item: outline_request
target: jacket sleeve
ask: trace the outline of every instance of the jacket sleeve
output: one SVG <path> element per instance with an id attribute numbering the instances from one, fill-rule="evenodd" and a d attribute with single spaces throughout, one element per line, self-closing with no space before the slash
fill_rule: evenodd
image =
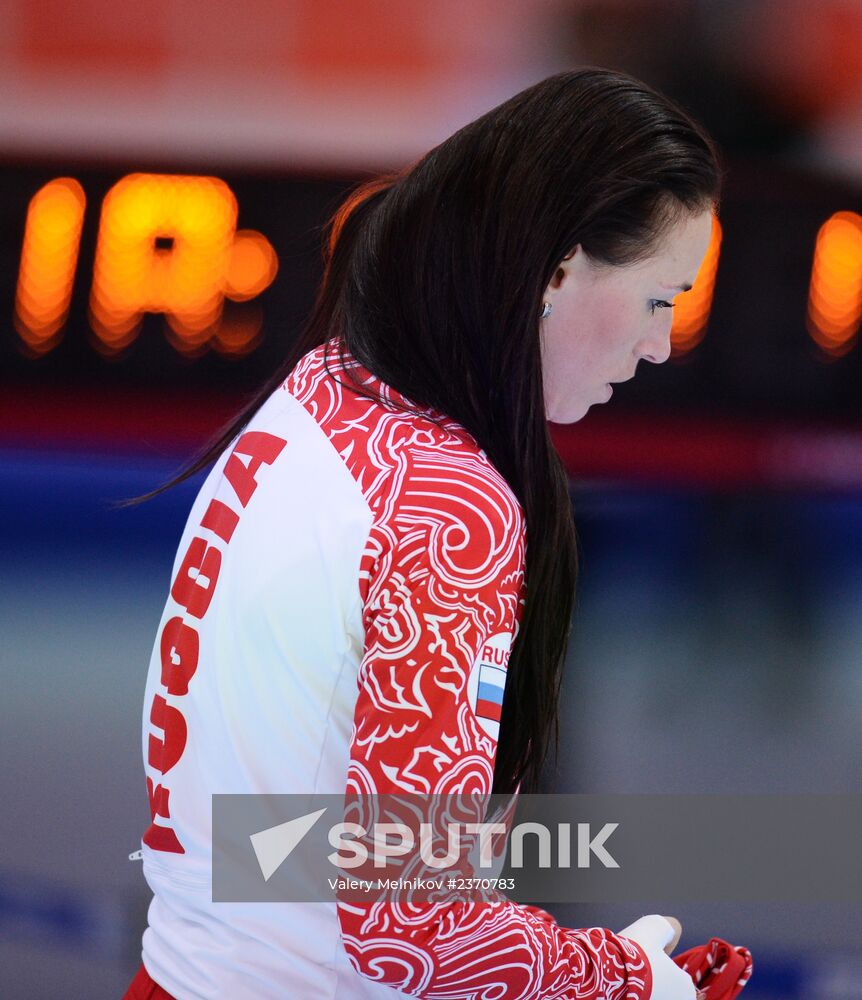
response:
<path id="1" fill-rule="evenodd" d="M 468 790 L 490 795 L 496 755 L 500 694 L 494 684 L 506 664 L 524 609 L 525 528 L 521 506 L 495 479 L 460 477 L 436 482 L 426 499 L 402 499 L 398 515 L 374 524 L 361 571 L 365 632 L 348 766 L 348 793 L 451 793 Z M 497 892 L 489 900 L 413 903 L 407 908 L 382 900 L 337 903 L 342 939 L 350 961 L 359 975 L 416 997 L 467 1000 L 489 996 L 527 1000 L 650 1000 L 653 978 L 649 958 L 639 943 L 601 927 L 567 929 L 538 907 L 518 904 Z"/>

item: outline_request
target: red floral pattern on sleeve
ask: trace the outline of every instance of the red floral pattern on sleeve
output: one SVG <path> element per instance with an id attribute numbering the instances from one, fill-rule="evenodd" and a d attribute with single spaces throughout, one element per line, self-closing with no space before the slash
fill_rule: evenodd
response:
<path id="1" fill-rule="evenodd" d="M 474 680 L 484 661 L 504 672 L 524 607 L 525 528 L 522 511 L 501 479 L 471 456 L 453 461 L 433 450 L 413 449 L 399 498 L 383 523 L 374 524 L 363 564 L 365 642 L 350 750 L 348 792 L 491 793 L 498 735 L 493 696 L 483 706 Z M 350 961 L 361 975 L 414 996 L 433 998 L 581 998 L 585 1000 L 644 1000 L 651 994 L 651 967 L 639 945 L 604 928 L 566 929 L 539 907 L 523 906 L 496 892 L 488 902 L 338 902 L 342 936 Z"/>
<path id="2" fill-rule="evenodd" d="M 524 608 L 526 535 L 523 512 L 510 488 L 466 429 L 442 413 L 418 406 L 370 372 L 348 353 L 344 361 L 384 403 L 363 398 L 348 389 L 332 342 L 307 354 L 283 385 L 308 410 L 340 455 L 375 515 L 359 571 L 365 635 L 349 754 L 348 793 L 491 793 L 499 729 L 493 683 L 505 668 Z M 435 903 L 337 902 L 342 938 L 350 962 L 360 975 L 417 997 L 467 1000 L 650 1000 L 653 973 L 642 946 L 605 928 L 567 929 L 540 907 L 518 904 L 499 893 L 487 900 Z M 490 686 L 480 691 L 478 679 L 484 663 L 493 669 L 482 674 Z M 411 406 L 412 414 L 390 406 L 389 402 Z"/>

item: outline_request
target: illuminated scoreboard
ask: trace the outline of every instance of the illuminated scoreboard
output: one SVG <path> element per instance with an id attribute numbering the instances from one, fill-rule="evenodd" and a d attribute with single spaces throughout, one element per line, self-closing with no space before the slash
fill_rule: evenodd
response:
<path id="1" fill-rule="evenodd" d="M 6 380 L 31 384 L 95 383 L 101 385 L 221 385 L 231 389 L 253 385 L 278 363 L 309 311 L 322 272 L 321 227 L 357 178 L 260 175 L 248 173 L 114 170 L 64 164 L 61 170 L 48 165 L 0 166 L 0 217 L 6 239 L 0 245 L 0 304 L 5 322 L 0 327 L 0 367 Z"/>
<path id="2" fill-rule="evenodd" d="M 839 211 L 830 216 L 819 229 L 814 250 L 807 313 L 808 329 L 813 339 L 827 352 L 838 355 L 844 354 L 855 345 L 862 317 L 862 215 L 852 211 Z"/>
<path id="3" fill-rule="evenodd" d="M 32 375 L 47 366 L 55 377 L 65 371 L 104 378 L 109 364 L 111 378 L 168 379 L 194 365 L 203 384 L 213 375 L 213 358 L 233 363 L 255 379 L 271 371 L 302 324 L 320 281 L 322 227 L 356 179 L 230 176 L 215 173 L 59 171 L 5 168 L 2 208 L 7 245 L 0 288 L 11 323 L 4 326 L 3 367 L 8 376 Z M 725 378 L 728 399 L 745 395 L 726 360 L 735 350 L 739 366 L 757 371 L 788 364 L 793 370 L 840 361 L 847 372 L 860 370 L 857 347 L 862 319 L 862 213 L 858 188 L 806 175 L 777 174 L 774 185 L 757 169 L 730 169 L 720 217 L 713 220 L 712 241 L 692 289 L 675 297 L 672 359 L 680 363 L 623 390 L 632 400 L 675 382 L 693 399 L 719 395 Z M 767 397 L 783 382 L 773 385 L 760 387 Z"/>
<path id="4" fill-rule="evenodd" d="M 225 299 L 248 301 L 260 294 L 275 278 L 279 265 L 273 245 L 260 231 L 238 228 L 238 201 L 227 183 L 215 177 L 140 173 L 124 177 L 112 187 L 98 208 L 99 221 L 88 313 L 95 348 L 109 355 L 122 351 L 140 334 L 144 312 L 164 314 L 169 341 L 178 352 L 195 355 L 208 347 L 232 356 L 252 351 L 260 334 L 260 322 L 226 322 L 223 308 Z M 43 186 L 28 203 L 15 300 L 15 327 L 23 343 L 37 356 L 52 349 L 61 337 L 69 315 L 87 199 L 82 185 L 72 177 L 61 177 Z"/>

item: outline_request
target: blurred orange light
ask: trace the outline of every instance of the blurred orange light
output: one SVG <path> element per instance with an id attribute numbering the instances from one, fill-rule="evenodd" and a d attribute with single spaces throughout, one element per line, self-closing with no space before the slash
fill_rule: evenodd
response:
<path id="1" fill-rule="evenodd" d="M 15 302 L 14 323 L 19 336 L 33 354 L 43 354 L 52 349 L 60 340 L 70 305 L 87 197 L 80 184 L 73 178 L 64 177 L 53 180 L 40 189 L 30 201 L 27 213 Z"/>
<path id="2" fill-rule="evenodd" d="M 259 306 L 246 306 L 234 316 L 223 315 L 213 341 L 213 346 L 216 351 L 227 356 L 237 358 L 250 353 L 258 344 L 261 338 L 262 324 L 262 314 Z"/>
<path id="3" fill-rule="evenodd" d="M 259 294 L 273 282 L 278 269 L 278 262 L 276 254 L 270 242 L 260 233 L 253 230 L 241 230 L 236 233 L 231 249 L 225 286 L 225 296 L 236 301 L 244 301 L 252 298 Z"/>
<path id="4" fill-rule="evenodd" d="M 862 319 L 862 215 L 847 210 L 833 214 L 820 228 L 816 240 L 808 300 L 807 327 L 811 338 L 829 355 L 840 356 L 848 352 L 854 344 Z"/>
<path id="5" fill-rule="evenodd" d="M 123 178 L 109 191 L 102 206 L 90 299 L 90 322 L 103 351 L 114 353 L 126 347 L 139 333 L 143 312 L 163 312 L 179 343 L 192 352 L 211 339 L 221 314 L 237 219 L 237 201 L 227 184 L 215 177 L 146 174 L 138 173 Z"/>
<path id="6" fill-rule="evenodd" d="M 713 215 L 711 240 L 691 290 L 678 294 L 674 304 L 674 320 L 671 332 L 671 344 L 672 354 L 677 357 L 688 352 L 702 340 L 705 334 L 712 304 L 723 233 L 721 225 L 717 217 Z"/>

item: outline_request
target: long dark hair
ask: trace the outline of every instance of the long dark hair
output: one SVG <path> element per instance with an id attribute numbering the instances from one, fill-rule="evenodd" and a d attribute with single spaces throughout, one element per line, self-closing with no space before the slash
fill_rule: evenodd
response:
<path id="1" fill-rule="evenodd" d="M 539 335 L 542 295 L 560 263 L 578 243 L 591 260 L 611 265 L 633 264 L 650 256 L 669 225 L 683 212 L 717 211 L 723 170 L 713 140 L 679 105 L 626 73 L 590 67 L 557 73 L 525 89 L 461 129 L 405 169 L 379 176 L 356 187 L 325 226 L 323 277 L 309 318 L 281 365 L 237 415 L 170 482 L 130 503 L 150 498 L 203 469 L 218 457 L 306 352 L 338 335 L 358 362 L 410 400 L 438 410 L 459 422 L 471 433 L 521 502 L 527 522 L 526 605 L 509 662 L 493 792 L 536 791 L 553 736 L 555 754 L 559 746 L 558 705 L 563 663 L 574 611 L 578 564 L 577 543 L 566 471 L 549 435 L 544 406 Z M 366 387 L 355 391 L 375 399 Z"/>

